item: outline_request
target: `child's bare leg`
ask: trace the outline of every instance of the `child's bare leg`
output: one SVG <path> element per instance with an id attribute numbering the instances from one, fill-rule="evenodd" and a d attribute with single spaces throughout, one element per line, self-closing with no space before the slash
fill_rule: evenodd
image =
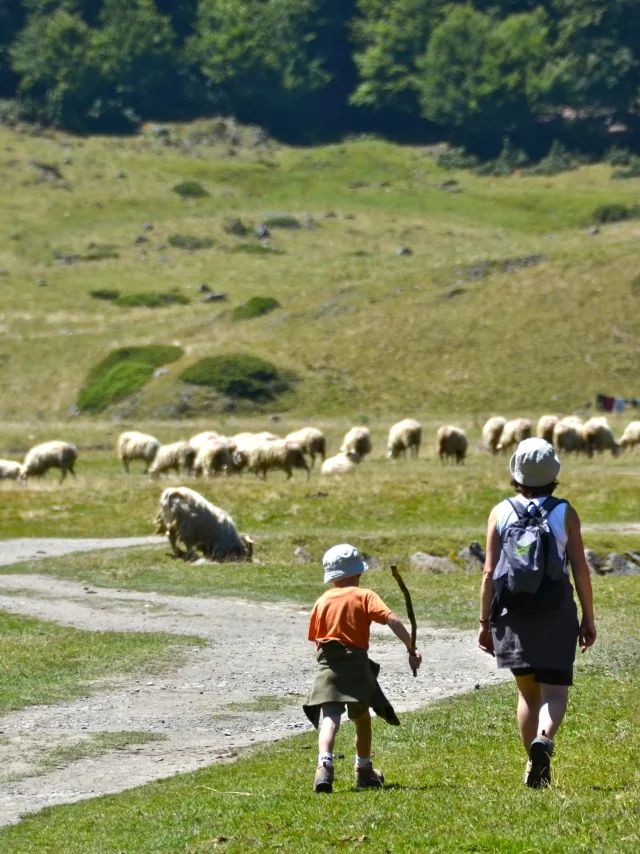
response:
<path id="1" fill-rule="evenodd" d="M 336 736 L 340 726 L 340 715 L 336 715 L 332 713 L 328 715 L 323 713 L 323 719 L 319 731 L 318 749 L 320 754 L 333 754 L 333 750 Z"/>
<path id="2" fill-rule="evenodd" d="M 371 755 L 372 739 L 372 729 L 370 713 L 368 709 L 364 714 L 355 721 L 356 733 L 355 743 L 357 756 L 361 758 L 369 759 Z"/>

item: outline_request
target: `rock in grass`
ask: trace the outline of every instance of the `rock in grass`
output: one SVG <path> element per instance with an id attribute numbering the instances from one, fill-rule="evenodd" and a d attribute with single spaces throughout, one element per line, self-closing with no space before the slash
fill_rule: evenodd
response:
<path id="1" fill-rule="evenodd" d="M 258 239 L 265 239 L 269 237 L 271 233 L 267 226 L 261 223 L 256 229 L 255 234 Z"/>
<path id="2" fill-rule="evenodd" d="M 411 568 L 423 572 L 431 572 L 435 574 L 447 574 L 456 571 L 457 567 L 451 560 L 422 552 L 417 552 L 411 556 L 409 560 Z"/>
<path id="3" fill-rule="evenodd" d="M 310 553 L 305 549 L 301 547 L 297 547 L 294 551 L 294 556 L 297 562 L 302 563 L 310 563 L 313 559 Z"/>
<path id="4" fill-rule="evenodd" d="M 610 575 L 618 575 L 629 576 L 640 575 L 640 565 L 629 560 L 623 555 L 612 553 L 608 555 L 604 568 L 605 574 Z"/>
<path id="5" fill-rule="evenodd" d="M 468 569 L 478 569 L 483 567 L 486 559 L 486 554 L 478 541 L 472 541 L 468 546 L 464 548 L 458 553 L 457 558 L 465 564 Z"/>
<path id="6" fill-rule="evenodd" d="M 152 231 L 154 229 L 154 225 L 150 222 L 144 223 L 143 230 L 146 232 Z"/>
<path id="7" fill-rule="evenodd" d="M 241 219 L 236 218 L 226 223 L 224 228 L 225 232 L 233 235 L 242 237 L 246 236 L 248 232 L 248 228 L 244 224 Z"/>
<path id="8" fill-rule="evenodd" d="M 203 298 L 202 302 L 207 303 L 219 302 L 227 300 L 227 294 L 223 292 L 214 291 L 214 292 L 209 293 Z"/>
<path id="9" fill-rule="evenodd" d="M 201 283 L 198 288 L 199 292 L 202 293 L 209 293 L 211 290 L 209 286 L 205 283 Z"/>
<path id="10" fill-rule="evenodd" d="M 589 549 L 585 549 L 585 559 L 591 574 L 598 575 L 604 574 L 602 559 L 593 551 Z"/>
<path id="11" fill-rule="evenodd" d="M 146 236 L 142 235 L 138 235 L 134 240 L 134 244 L 137 245 L 145 244 L 149 242 L 149 240 Z"/>
<path id="12" fill-rule="evenodd" d="M 409 256 L 413 255 L 413 251 L 410 247 L 404 246 L 398 249 L 396 253 L 399 256 Z"/>

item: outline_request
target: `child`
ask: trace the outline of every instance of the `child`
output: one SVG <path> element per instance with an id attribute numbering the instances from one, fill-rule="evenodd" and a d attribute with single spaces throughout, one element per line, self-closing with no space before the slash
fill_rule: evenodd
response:
<path id="1" fill-rule="evenodd" d="M 346 708 L 349 719 L 356 723 L 356 753 L 355 780 L 357 788 L 380 788 L 385 780 L 381 772 L 373 768 L 371 760 L 371 725 L 370 708 L 392 725 L 400 725 L 396 715 L 377 682 L 380 667 L 368 658 L 369 634 L 371 621 L 388 625 L 409 650 L 409 667 L 417 669 L 422 660 L 419 653 L 410 651 L 411 637 L 402 623 L 374 591 L 360 588 L 361 575 L 369 568 L 353 545 L 344 544 L 328 549 L 323 558 L 324 582 L 334 585 L 318 599 L 311 614 L 308 639 L 316 642 L 319 669 L 303 710 L 317 729 L 322 711 L 322 721 L 319 732 L 319 754 L 314 783 L 315 793 L 331 793 L 334 779 L 333 748 L 341 717 Z"/>

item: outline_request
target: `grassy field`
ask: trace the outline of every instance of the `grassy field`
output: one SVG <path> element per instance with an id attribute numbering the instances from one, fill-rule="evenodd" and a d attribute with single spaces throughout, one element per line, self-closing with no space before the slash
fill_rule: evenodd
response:
<path id="1" fill-rule="evenodd" d="M 592 166 L 551 178 L 484 178 L 441 170 L 427 149 L 364 139 L 313 149 L 240 147 L 230 156 L 227 145 L 169 146 L 151 136 L 77 139 L 59 134 L 32 136 L 0 128 L 0 175 L 5 202 L 0 218 L 0 266 L 3 270 L 0 361 L 5 419 L 32 426 L 68 416 L 89 368 L 119 346 L 180 343 L 186 354 L 119 410 L 138 419 L 178 412 L 188 390 L 177 376 L 200 357 L 240 351 L 264 357 L 298 376 L 294 392 L 272 405 L 300 417 L 393 417 L 410 413 L 489 415 L 495 408 L 573 411 L 597 391 L 636 397 L 640 330 L 636 287 L 638 224 L 632 221 L 605 227 L 595 238 L 586 231 L 599 204 L 636 202 L 638 180 L 611 182 L 609 165 Z M 118 289 L 123 296 L 176 289 L 191 302 L 166 308 L 124 308 L 89 297 L 89 290 Z M 280 252 L 256 253 L 257 237 L 228 235 L 224 226 L 236 217 L 252 228 L 283 212 L 300 219 L 300 229 L 273 228 L 268 244 Z M 276 298 L 283 308 L 258 319 L 233 322 L 232 311 L 254 296 Z M 512 273 L 498 268 L 479 278 L 469 266 L 536 254 L 548 258 Z M 183 199 L 172 190 L 179 182 L 200 181 L 210 195 L 200 199 Z M 212 247 L 190 251 L 169 245 L 175 235 L 216 240 Z M 198 288 L 202 282 L 229 295 L 226 304 L 202 305 Z M 45 180 L 37 162 L 57 166 L 63 180 Z M 454 176 L 461 192 L 443 192 L 439 184 Z M 177 139 L 204 127 L 173 129 Z M 403 244 L 414 250 L 408 258 L 395 255 Z M 456 282 L 465 292 L 446 298 Z"/>
<path id="2" fill-rule="evenodd" d="M 637 850 L 640 785 L 636 759 L 640 747 L 639 684 L 640 589 L 633 578 L 598 583 L 601 637 L 598 646 L 580 661 L 569 714 L 558 739 L 554 786 L 548 791 L 530 791 L 522 786 L 523 756 L 515 731 L 513 686 L 481 690 L 404 717 L 399 730 L 375 721 L 375 761 L 385 772 L 387 784 L 382 792 L 356 792 L 351 778 L 352 725 L 342 727 L 335 750 L 346 757 L 338 762 L 335 795 L 319 799 L 311 790 L 316 746 L 313 732 L 247 752 L 234 765 L 219 766 L 149 785 L 124 794 L 46 811 L 0 833 L 0 852 L 37 851 L 47 854 L 117 854 L 231 852 L 276 851 L 318 854 L 357 850 L 395 854 L 535 851 L 544 854 L 623 854 Z"/>
<path id="3" fill-rule="evenodd" d="M 182 649 L 202 645 L 199 638 L 172 636 L 160 633 L 142 633 L 92 632 L 59 626 L 55 624 L 0 612 L 0 713 L 33 705 L 72 699 L 95 691 L 98 680 L 166 666 L 170 662 L 173 667 Z"/>

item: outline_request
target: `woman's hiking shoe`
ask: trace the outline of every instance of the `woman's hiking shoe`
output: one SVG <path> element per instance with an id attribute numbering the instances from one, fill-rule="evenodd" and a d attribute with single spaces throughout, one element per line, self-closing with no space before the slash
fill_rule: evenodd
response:
<path id="1" fill-rule="evenodd" d="M 356 788 L 360 789 L 365 788 L 381 788 L 384 782 L 384 775 L 378 770 L 374 769 L 371 763 L 366 765 L 355 767 L 355 778 Z"/>
<path id="2" fill-rule="evenodd" d="M 553 741 L 546 736 L 543 731 L 542 735 L 537 736 L 531 744 L 530 749 L 530 759 L 527 765 L 524 782 L 527 787 L 536 788 L 549 787 L 551 783 L 551 758 L 553 754 Z"/>
<path id="3" fill-rule="evenodd" d="M 332 793 L 334 777 L 334 769 L 333 765 L 325 764 L 317 765 L 314 782 L 314 791 L 317 793 Z"/>

